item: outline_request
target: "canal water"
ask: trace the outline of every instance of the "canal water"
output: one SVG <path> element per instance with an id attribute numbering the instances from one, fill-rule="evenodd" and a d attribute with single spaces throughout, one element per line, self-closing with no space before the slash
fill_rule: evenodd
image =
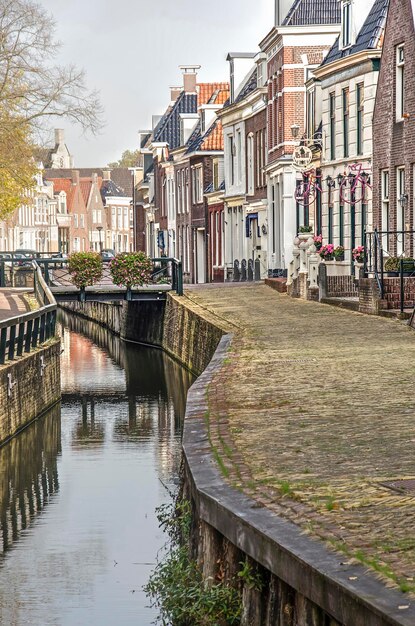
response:
<path id="1" fill-rule="evenodd" d="M 99 326 L 71 316 L 62 315 L 62 405 L 40 419 L 0 450 L 0 625 L 5 626 L 150 626 L 156 616 L 142 590 L 165 539 L 158 527 L 155 508 L 168 500 L 178 483 L 181 458 L 181 434 L 187 389 L 192 382 L 191 375 L 160 351 L 126 344 Z"/>

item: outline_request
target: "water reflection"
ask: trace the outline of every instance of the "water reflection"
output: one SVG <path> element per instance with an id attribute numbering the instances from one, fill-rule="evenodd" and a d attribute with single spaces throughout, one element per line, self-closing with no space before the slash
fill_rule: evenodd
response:
<path id="1" fill-rule="evenodd" d="M 155 617 L 141 591 L 163 539 L 158 527 L 154 509 L 168 497 L 165 487 L 172 488 L 177 481 L 181 455 L 180 439 L 186 392 L 192 381 L 191 376 L 160 351 L 127 345 L 99 326 L 67 315 L 62 315 L 62 332 L 64 351 L 62 355 L 62 414 L 59 408 L 35 423 L 0 451 L 0 525 L 4 556 L 0 564 L 0 623 L 9 625 L 54 626 L 92 625 L 111 626 L 115 624 L 149 626 Z"/>
<path id="2" fill-rule="evenodd" d="M 20 537 L 23 531 L 30 527 L 37 517 L 47 505 L 59 488 L 57 464 L 57 458 L 61 451 L 60 406 L 56 407 L 50 413 L 47 418 L 37 421 L 7 445 L 0 449 L 0 529 L 1 537 L 0 550 L 4 555 Z"/>

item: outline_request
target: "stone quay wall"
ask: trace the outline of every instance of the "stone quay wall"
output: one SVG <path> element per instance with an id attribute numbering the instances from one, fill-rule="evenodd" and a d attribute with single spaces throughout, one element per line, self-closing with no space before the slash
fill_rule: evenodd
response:
<path id="1" fill-rule="evenodd" d="M 34 420 L 39 417 L 60 401 L 61 396 L 60 371 L 60 340 L 54 339 L 46 345 L 32 352 L 0 367 L 0 446 L 26 427 Z"/>
<path id="2" fill-rule="evenodd" d="M 209 429 L 207 391 L 214 377 L 220 373 L 232 344 L 232 335 L 224 322 L 189 299 L 169 295 L 167 302 L 161 308 L 153 304 L 154 319 L 136 321 L 136 317 L 144 312 L 138 303 L 128 303 L 118 307 L 117 313 L 105 311 L 107 304 L 84 305 L 81 314 L 106 326 L 129 340 L 146 343 L 152 340 L 200 377 L 188 393 L 183 439 L 185 473 L 184 494 L 191 502 L 193 513 L 192 546 L 206 580 L 219 578 L 230 581 L 240 570 L 242 562 L 247 562 L 260 577 L 263 585 L 257 586 L 241 579 L 243 604 L 242 626 L 409 626 L 415 623 L 415 610 L 400 610 L 395 591 L 388 589 L 362 566 L 350 563 L 339 554 L 330 551 L 320 542 L 308 537 L 294 524 L 279 517 L 227 483 L 215 461 Z M 75 312 L 80 305 L 71 304 L 69 308 Z M 162 326 L 155 332 L 156 319 Z M 117 320 L 117 326 L 111 327 L 111 321 Z"/>

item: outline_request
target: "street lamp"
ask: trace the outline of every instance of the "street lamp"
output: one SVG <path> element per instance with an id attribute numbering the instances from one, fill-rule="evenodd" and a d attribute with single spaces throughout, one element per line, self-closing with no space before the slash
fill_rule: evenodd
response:
<path id="1" fill-rule="evenodd" d="M 300 129 L 300 126 L 297 124 L 293 124 L 291 127 L 291 128 L 292 137 L 295 139 L 298 137 Z"/>
<path id="2" fill-rule="evenodd" d="M 103 227 L 101 226 L 97 226 L 97 230 L 99 234 L 99 243 L 100 251 L 102 254 L 102 245 L 101 232 L 103 229 Z"/>

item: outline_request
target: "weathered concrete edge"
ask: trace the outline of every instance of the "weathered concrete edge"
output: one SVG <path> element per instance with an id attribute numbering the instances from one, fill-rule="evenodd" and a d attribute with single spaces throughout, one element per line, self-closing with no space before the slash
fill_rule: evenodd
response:
<path id="1" fill-rule="evenodd" d="M 204 417 L 208 409 L 206 391 L 215 373 L 221 368 L 232 340 L 232 335 L 223 335 L 210 364 L 190 389 L 188 394 L 183 437 L 183 451 L 193 494 L 201 518 L 245 553 L 321 608 L 340 623 L 352 626 L 378 626 L 382 625 L 411 626 L 415 625 L 415 608 L 405 595 L 394 589 L 389 589 L 362 566 L 343 563 L 341 555 L 330 551 L 323 544 L 304 535 L 296 525 L 281 518 L 268 509 L 258 507 L 256 502 L 233 488 L 224 481 L 213 457 Z M 409 609 L 398 609 L 409 604 Z"/>

